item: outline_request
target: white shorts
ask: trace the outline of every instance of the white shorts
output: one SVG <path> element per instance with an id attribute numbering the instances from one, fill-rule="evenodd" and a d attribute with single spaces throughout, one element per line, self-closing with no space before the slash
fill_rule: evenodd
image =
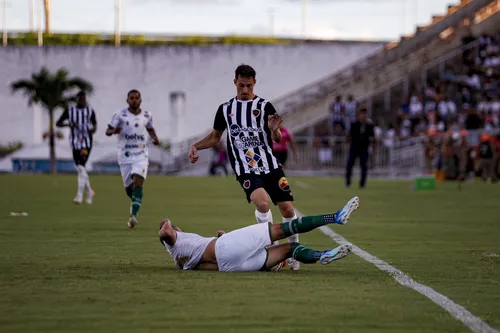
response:
<path id="1" fill-rule="evenodd" d="M 124 186 L 127 187 L 132 184 L 132 175 L 136 174 L 146 179 L 147 175 L 149 160 L 140 160 L 142 161 L 132 162 L 133 163 L 120 164 L 120 169 Z"/>
<path id="2" fill-rule="evenodd" d="M 266 263 L 268 254 L 265 246 L 271 245 L 270 229 L 271 223 L 262 223 L 235 230 L 223 235 L 216 241 L 215 248 L 215 253 L 219 268 L 219 271 L 223 271 L 227 272 L 234 271 L 258 271 L 262 269 Z"/>

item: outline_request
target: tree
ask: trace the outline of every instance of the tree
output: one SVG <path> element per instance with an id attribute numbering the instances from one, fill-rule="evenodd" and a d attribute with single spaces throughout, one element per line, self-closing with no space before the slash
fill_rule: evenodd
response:
<path id="1" fill-rule="evenodd" d="M 12 94 L 21 91 L 28 100 L 28 105 L 37 104 L 41 105 L 48 113 L 49 117 L 49 141 L 51 168 L 52 174 L 56 172 L 55 140 L 54 129 L 54 112 L 59 108 L 65 109 L 76 97 L 76 90 L 81 90 L 89 93 L 93 93 L 93 87 L 91 83 L 79 77 L 69 77 L 69 73 L 66 69 L 62 68 L 51 74 L 46 67 L 42 67 L 38 73 L 33 73 L 30 79 L 22 79 L 11 83 Z"/>

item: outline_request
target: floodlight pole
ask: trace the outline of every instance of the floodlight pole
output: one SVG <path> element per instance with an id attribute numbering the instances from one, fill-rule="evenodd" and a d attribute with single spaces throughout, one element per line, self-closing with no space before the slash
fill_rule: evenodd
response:
<path id="1" fill-rule="evenodd" d="M 43 0 L 37 0 L 38 4 L 37 8 L 38 14 L 38 45 L 40 48 L 43 44 L 43 40 L 42 21 L 42 12 Z"/>
<path id="2" fill-rule="evenodd" d="M 120 16 L 121 8 L 121 0 L 115 0 L 115 46 L 119 47 L 120 45 L 121 40 L 120 29 L 120 20 L 121 14 Z"/>
<path id="3" fill-rule="evenodd" d="M 29 28 L 30 32 L 33 32 L 34 30 L 34 0 L 29 0 Z"/>
<path id="4" fill-rule="evenodd" d="M 307 38 L 307 0 L 302 0 L 302 28 L 301 30 L 302 38 L 305 39 Z"/>
<path id="5" fill-rule="evenodd" d="M 2 43 L 4 47 L 7 46 L 8 39 L 7 30 L 7 0 L 3 0 L 3 7 L 2 5 L 3 10 L 2 14 L 3 26 Z"/>

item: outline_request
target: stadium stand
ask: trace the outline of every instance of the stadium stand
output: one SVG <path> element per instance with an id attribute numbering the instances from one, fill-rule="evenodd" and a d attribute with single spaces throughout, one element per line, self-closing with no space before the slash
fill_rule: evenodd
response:
<path id="1" fill-rule="evenodd" d="M 302 90 L 278 100 L 276 104 L 288 102 L 289 111 L 286 115 L 286 123 L 295 133 L 300 144 L 301 158 L 298 163 L 290 163 L 290 169 L 303 169 L 309 164 L 314 169 L 342 173 L 345 163 L 346 153 L 343 138 L 348 121 L 344 119 L 342 127 L 337 120 L 333 127 L 335 98 L 339 97 L 344 104 L 343 115 L 346 116 L 346 96 L 353 95 L 358 105 L 368 108 L 377 125 L 376 132 L 378 141 L 377 152 L 373 154 L 371 167 L 377 172 L 388 175 L 409 175 L 423 172 L 426 160 L 420 134 L 434 131 L 442 139 L 437 141 L 437 153 L 434 159 L 434 168 L 443 177 L 443 143 L 451 134 L 456 139 L 462 129 L 468 130 L 467 135 L 472 151 L 477 152 L 476 147 L 484 127 L 491 133 L 498 131 L 498 69 L 500 59 L 498 51 L 499 28 L 500 24 L 499 1 L 463 1 L 457 6 L 450 6 L 445 16 L 435 16 L 429 26 L 419 27 L 413 36 L 403 37 L 399 42 L 387 44 L 383 51 L 366 59 L 343 71 L 306 87 Z M 453 172 L 449 171 L 445 177 L 452 178 L 457 176 L 458 161 Z M 452 158 L 457 161 L 457 154 L 452 154 Z M 312 144 L 314 149 L 306 149 Z"/>

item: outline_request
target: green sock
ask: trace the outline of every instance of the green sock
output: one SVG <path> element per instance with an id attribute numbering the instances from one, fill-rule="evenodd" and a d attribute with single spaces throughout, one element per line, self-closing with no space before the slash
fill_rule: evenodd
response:
<path id="1" fill-rule="evenodd" d="M 280 224 L 281 227 L 286 237 L 296 234 L 305 233 L 324 225 L 333 223 L 335 218 L 335 214 L 330 214 L 326 215 L 310 216 L 305 216 L 288 222 L 284 222 Z"/>
<path id="2" fill-rule="evenodd" d="M 291 243 L 291 247 L 292 257 L 298 261 L 306 264 L 311 263 L 316 263 L 320 258 L 322 253 L 321 251 L 317 251 L 306 247 L 300 244 L 301 243 L 293 242 L 295 243 Z"/>
<path id="3" fill-rule="evenodd" d="M 132 196 L 132 213 L 131 211 L 132 216 L 137 216 L 139 210 L 141 206 L 142 202 L 143 193 L 143 189 L 140 187 L 136 187 L 133 189 Z"/>

